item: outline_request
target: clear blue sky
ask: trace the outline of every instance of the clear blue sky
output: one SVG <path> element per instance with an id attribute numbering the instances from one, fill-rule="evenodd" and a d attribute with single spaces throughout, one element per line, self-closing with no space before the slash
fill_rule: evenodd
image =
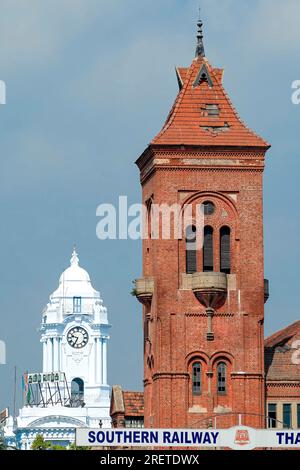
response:
<path id="1" fill-rule="evenodd" d="M 81 263 L 90 273 L 95 287 L 100 290 L 113 325 L 109 356 L 109 380 L 111 384 L 121 383 L 126 389 L 142 389 L 142 344 L 141 307 L 130 294 L 133 279 L 141 274 L 140 242 L 130 241 L 99 242 L 96 237 L 96 206 L 104 202 L 115 203 L 119 195 L 128 195 L 130 203 L 140 200 L 139 174 L 134 161 L 161 127 L 177 93 L 174 65 L 189 66 L 194 54 L 198 0 L 192 0 L 16 0 L 0 0 L 0 79 L 7 83 L 7 104 L 0 107 L 0 200 L 1 204 L 0 255 L 0 338 L 7 343 L 7 366 L 0 366 L 0 408 L 12 404 L 13 366 L 18 365 L 18 372 L 41 369 L 41 347 L 38 330 L 43 306 L 57 285 L 60 273 L 68 265 L 73 243 L 77 244 Z M 291 82 L 300 78 L 300 2 L 295 0 L 202 0 L 206 54 L 213 66 L 225 66 L 225 86 L 243 119 L 273 145 L 268 154 L 265 176 L 265 232 L 266 274 L 271 283 L 271 296 L 266 308 L 266 335 L 299 319 L 299 170 L 299 129 L 300 107 L 291 103 Z"/>

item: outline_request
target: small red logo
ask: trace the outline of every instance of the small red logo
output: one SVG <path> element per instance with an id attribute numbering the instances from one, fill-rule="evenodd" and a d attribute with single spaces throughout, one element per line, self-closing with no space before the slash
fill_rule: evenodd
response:
<path id="1" fill-rule="evenodd" d="M 235 437 L 235 441 L 234 441 L 236 445 L 241 445 L 239 446 L 248 445 L 250 442 L 250 438 L 248 430 L 244 430 L 237 430 L 236 433 Z"/>

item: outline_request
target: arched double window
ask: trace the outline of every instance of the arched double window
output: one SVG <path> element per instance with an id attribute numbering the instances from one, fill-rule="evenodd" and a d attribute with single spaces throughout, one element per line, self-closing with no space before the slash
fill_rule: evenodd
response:
<path id="1" fill-rule="evenodd" d="M 186 230 L 186 273 L 188 274 L 192 274 L 197 272 L 197 260 L 196 239 L 196 227 L 194 226 L 188 226 Z"/>
<path id="2" fill-rule="evenodd" d="M 195 362 L 192 367 L 192 392 L 194 396 L 198 396 L 201 395 L 202 391 L 202 372 L 201 363 L 199 362 Z"/>
<path id="3" fill-rule="evenodd" d="M 219 395 L 225 395 L 227 392 L 227 367 L 225 363 L 226 362 L 219 362 L 217 368 L 217 391 Z"/>
<path id="4" fill-rule="evenodd" d="M 203 270 L 204 272 L 213 271 L 214 269 L 214 257 L 213 236 L 213 228 L 210 226 L 205 226 L 204 229 L 203 250 Z"/>
<path id="5" fill-rule="evenodd" d="M 231 244 L 230 240 L 231 236 L 231 231 L 229 227 L 224 226 L 220 230 L 220 271 L 227 274 L 230 274 L 231 270 Z"/>

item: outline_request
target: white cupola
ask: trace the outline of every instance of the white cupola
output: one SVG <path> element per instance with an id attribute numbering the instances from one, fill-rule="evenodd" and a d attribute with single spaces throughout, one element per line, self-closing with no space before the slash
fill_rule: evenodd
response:
<path id="1" fill-rule="evenodd" d="M 107 322 L 107 312 L 105 307 L 103 307 L 103 302 L 98 291 L 93 288 L 88 272 L 79 265 L 79 260 L 77 252 L 74 248 L 71 258 L 69 267 L 61 274 L 58 287 L 50 296 L 49 302 L 43 312 L 43 323 L 51 323 L 62 322 L 66 315 L 78 314 L 87 315 L 94 315 L 94 322 Z"/>
<path id="2" fill-rule="evenodd" d="M 107 383 L 107 350 L 110 325 L 107 318 L 107 310 L 104 306 L 99 292 L 93 288 L 88 272 L 79 265 L 78 256 L 74 248 L 71 258 L 69 267 L 61 274 L 58 288 L 49 296 L 49 302 L 43 312 L 41 330 L 41 341 L 43 345 L 43 373 L 46 374 L 59 372 L 65 374 L 69 389 L 72 391 L 79 383 L 84 397 L 84 403 L 90 408 L 105 408 L 109 407 L 109 387 Z"/>

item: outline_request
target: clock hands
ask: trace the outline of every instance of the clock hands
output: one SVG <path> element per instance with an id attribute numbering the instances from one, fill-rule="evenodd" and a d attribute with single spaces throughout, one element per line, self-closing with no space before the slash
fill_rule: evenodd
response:
<path id="1" fill-rule="evenodd" d="M 77 336 L 73 335 L 73 339 L 74 337 L 75 339 L 74 345 L 76 345 L 79 339 L 79 336 Z"/>
<path id="2" fill-rule="evenodd" d="M 75 339 L 74 345 L 76 345 L 79 340 L 79 339 L 81 335 L 83 339 L 83 337 L 82 333 L 78 332 L 77 333 L 73 333 L 72 336 L 72 338 L 76 338 Z"/>
<path id="3" fill-rule="evenodd" d="M 88 336 L 87 332 L 83 329 L 78 328 L 80 329 L 75 328 L 75 329 L 69 331 L 69 333 L 68 340 L 70 345 L 75 348 L 81 348 L 85 346 L 87 344 L 88 340 Z"/>

